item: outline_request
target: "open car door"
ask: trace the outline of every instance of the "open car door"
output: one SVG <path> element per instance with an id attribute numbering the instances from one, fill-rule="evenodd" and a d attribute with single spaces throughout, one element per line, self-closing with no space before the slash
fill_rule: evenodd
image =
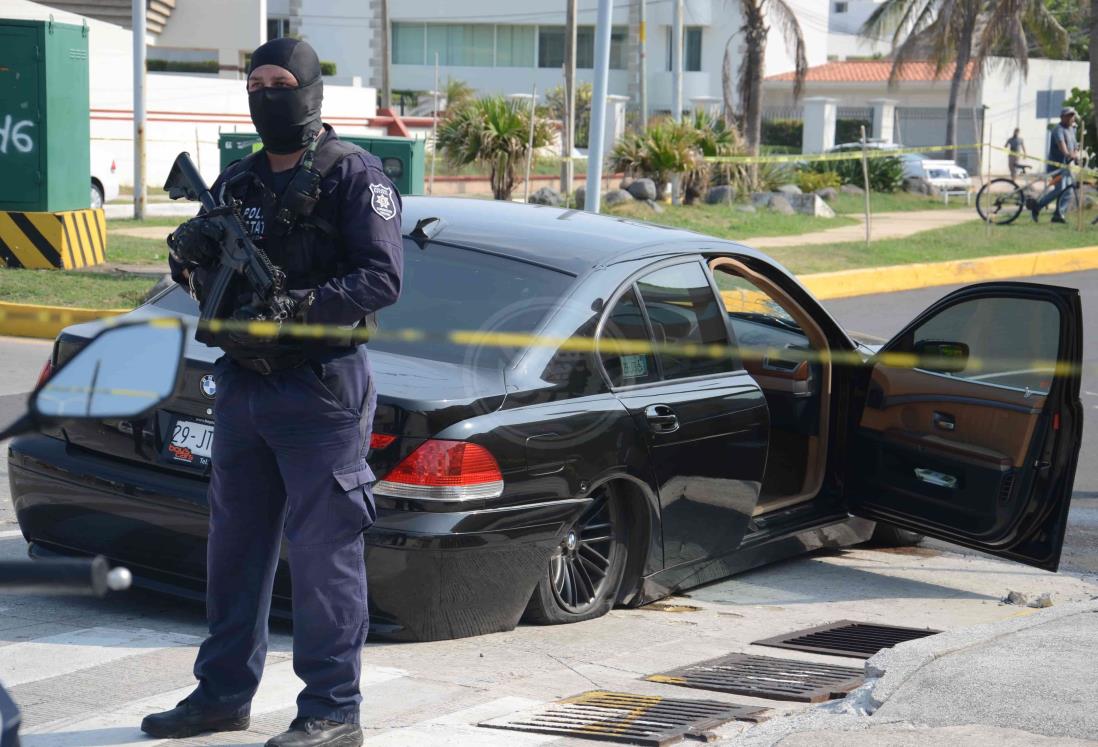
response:
<path id="1" fill-rule="evenodd" d="M 1052 571 L 1058 568 L 1082 433 L 1082 406 L 1079 398 L 1083 319 L 1077 290 L 1026 283 L 988 283 L 961 288 L 933 305 L 882 348 L 855 385 L 847 478 L 849 507 L 852 514 L 886 522 L 943 540 Z"/>

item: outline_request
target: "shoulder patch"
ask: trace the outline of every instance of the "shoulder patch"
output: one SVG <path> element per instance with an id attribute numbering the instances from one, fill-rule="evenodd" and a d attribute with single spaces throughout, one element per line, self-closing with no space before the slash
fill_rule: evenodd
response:
<path id="1" fill-rule="evenodd" d="M 390 220 L 396 216 L 396 210 L 391 187 L 380 184 L 371 183 L 369 186 L 372 194 L 371 199 L 371 207 L 383 220 Z"/>

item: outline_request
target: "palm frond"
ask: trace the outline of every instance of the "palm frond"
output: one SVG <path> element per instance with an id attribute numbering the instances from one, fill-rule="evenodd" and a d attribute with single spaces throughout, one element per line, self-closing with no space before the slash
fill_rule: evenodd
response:
<path id="1" fill-rule="evenodd" d="M 787 49 L 793 48 L 795 64 L 793 94 L 795 100 L 801 98 L 808 67 L 805 42 L 802 30 L 793 9 L 788 5 L 786 0 L 771 0 L 770 11 L 773 19 L 785 42 Z"/>

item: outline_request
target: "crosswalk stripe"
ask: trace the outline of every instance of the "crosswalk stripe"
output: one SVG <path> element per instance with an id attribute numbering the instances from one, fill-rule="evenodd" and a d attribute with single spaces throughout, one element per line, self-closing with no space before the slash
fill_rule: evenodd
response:
<path id="1" fill-rule="evenodd" d="M 172 646 L 193 645 L 201 641 L 195 636 L 142 629 L 125 630 L 102 627 L 94 627 L 40 638 L 3 647 L 0 659 L 0 680 L 7 688 L 69 673 Z"/>
<path id="2" fill-rule="evenodd" d="M 22 531 L 18 529 L 13 530 L 6 530 L 0 531 L 0 539 L 4 539 L 18 537 L 22 538 Z"/>
<path id="3" fill-rule="evenodd" d="M 497 699 L 421 722 L 412 726 L 387 731 L 365 740 L 364 747 L 451 747 L 455 745 L 475 745 L 479 747 L 534 747 L 559 740 L 560 736 L 518 732 L 511 732 L 478 727 L 477 723 L 541 705 L 541 701 L 518 697 L 510 696 Z"/>
<path id="4" fill-rule="evenodd" d="M 87 747 L 91 745 L 103 745 L 151 747 L 164 742 L 151 739 L 139 730 L 141 719 L 147 714 L 172 708 L 193 691 L 194 685 L 181 688 L 123 704 L 110 712 L 91 717 L 79 717 L 59 720 L 26 729 L 22 741 L 23 747 Z M 254 717 L 293 706 L 304 683 L 293 673 L 292 662 L 287 660 L 266 667 L 259 689 L 253 700 L 251 712 Z M 406 676 L 406 671 L 387 667 L 371 667 L 367 664 L 364 668 L 361 683 L 363 689 Z"/>

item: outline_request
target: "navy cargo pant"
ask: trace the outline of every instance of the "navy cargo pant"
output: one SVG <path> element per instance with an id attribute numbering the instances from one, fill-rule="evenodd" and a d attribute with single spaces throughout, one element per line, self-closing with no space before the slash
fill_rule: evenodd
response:
<path id="1" fill-rule="evenodd" d="M 369 485 L 374 479 L 366 461 L 376 397 L 364 348 L 318 357 L 296 368 L 261 376 L 222 357 L 215 366 L 216 396 L 209 526 L 207 608 L 209 635 L 200 648 L 194 671 L 200 685 L 188 699 L 206 711 L 228 715 L 246 710 L 258 687 L 266 656 L 272 587 L 284 532 L 293 591 L 293 666 L 306 686 L 297 699 L 298 715 L 349 723 L 359 722 L 361 652 L 368 626 L 363 532 L 374 522 L 375 511 Z"/>

